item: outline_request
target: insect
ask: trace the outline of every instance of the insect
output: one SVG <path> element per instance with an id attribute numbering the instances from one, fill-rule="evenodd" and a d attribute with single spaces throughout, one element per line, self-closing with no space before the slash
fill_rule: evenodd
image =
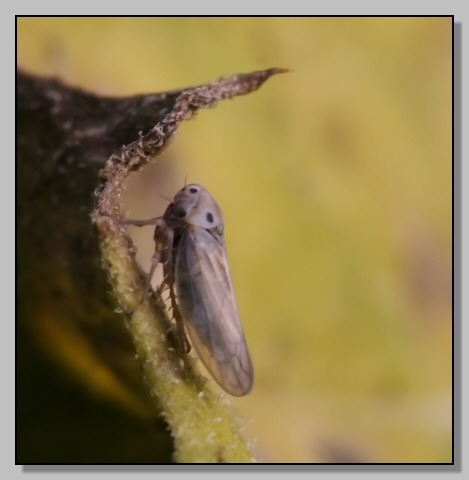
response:
<path id="1" fill-rule="evenodd" d="M 162 216 L 146 220 L 126 220 L 122 223 L 139 226 L 155 225 L 154 237 L 155 247 L 150 269 L 144 289 L 143 301 L 151 290 L 151 281 L 157 266 L 162 263 L 164 280 L 158 289 L 159 293 L 167 286 L 175 321 L 180 349 L 188 353 L 190 346 L 185 333 L 187 331 L 192 344 L 201 360 L 218 384 L 233 396 L 243 396 L 251 391 L 253 384 L 253 368 L 239 316 L 228 265 L 223 231 L 224 225 L 222 212 L 214 199 L 205 188 L 197 184 L 190 184 L 185 186 L 175 195 Z"/>

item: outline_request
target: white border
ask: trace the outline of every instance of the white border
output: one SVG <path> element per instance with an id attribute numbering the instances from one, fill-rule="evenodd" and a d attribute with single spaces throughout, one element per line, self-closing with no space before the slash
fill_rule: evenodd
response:
<path id="1" fill-rule="evenodd" d="M 13 182 L 14 174 L 14 107 L 14 73 L 8 68 L 14 61 L 14 14 L 44 14 L 58 11 L 63 14 L 109 14 L 109 4 L 98 5 L 87 0 L 72 4 L 58 3 L 44 0 L 40 2 L 19 1 L 14 3 L 16 13 L 6 2 L 0 7 L 1 37 L 0 47 L 3 61 L 1 97 L 2 131 L 3 145 L 2 159 L 3 173 L 0 177 L 0 213 L 4 227 L 0 249 L 2 297 L 7 300 L 7 308 L 2 309 L 3 340 L 2 353 L 2 378 L 7 380 L 2 391 L 2 459 L 0 470 L 3 478 L 16 478 L 25 473 L 23 467 L 14 465 L 15 444 L 14 391 L 14 319 L 15 267 L 12 252 L 15 248 L 12 235 L 15 219 L 11 206 L 15 195 Z M 242 0 L 227 6 L 218 1 L 199 0 L 195 2 L 187 0 L 174 2 L 144 2 L 136 1 L 118 6 L 113 3 L 113 14 L 133 14 L 160 15 L 183 14 L 211 15 L 216 14 L 301 15 L 358 14 L 388 15 L 455 15 L 455 21 L 462 25 L 462 78 L 467 78 L 468 53 L 469 49 L 465 39 L 464 22 L 467 16 L 467 3 L 461 1 L 429 2 L 396 0 L 390 3 L 365 1 L 334 1 L 315 3 L 296 0 L 290 0 L 288 4 L 278 5 Z M 336 466 L 318 468 L 292 465 L 284 466 L 259 467 L 262 471 L 256 477 L 272 478 L 272 474 L 291 475 L 293 471 L 330 479 L 343 476 Z M 362 477 L 368 469 L 374 478 L 393 478 L 406 472 L 414 477 L 428 477 L 429 470 L 412 473 L 413 468 L 387 466 L 377 467 L 358 466 L 359 472 L 352 472 L 353 467 L 343 466 L 349 477 Z M 104 467 L 90 467 L 85 471 L 53 473 L 53 478 L 113 477 L 118 470 L 120 479 L 135 478 L 135 468 L 121 467 L 111 472 Z M 211 469 L 207 466 L 197 473 L 196 468 L 176 466 L 172 467 L 144 467 L 141 472 L 152 472 L 159 477 L 206 479 Z M 468 186 L 468 169 L 461 166 L 461 246 L 467 237 L 468 207 L 464 188 Z M 469 368 L 467 362 L 469 346 L 466 335 L 461 341 L 462 378 L 463 376 L 461 406 L 465 404 Z M 468 273 L 468 259 L 461 255 L 461 322 L 463 322 L 466 303 L 463 286 Z M 462 412 L 462 452 L 467 451 L 468 419 Z M 444 468 L 430 467 L 432 480 L 446 479 L 449 472 Z M 50 478 L 54 468 L 47 472 L 36 472 L 35 477 Z M 462 93 L 462 119 L 467 111 L 467 99 Z M 461 130 L 461 143 L 469 135 L 463 122 Z M 464 458 L 462 458 L 462 471 L 451 473 L 459 477 L 464 471 Z M 216 469 L 213 473 L 218 477 L 228 477 Z M 251 471 L 234 475 L 250 475 Z"/>

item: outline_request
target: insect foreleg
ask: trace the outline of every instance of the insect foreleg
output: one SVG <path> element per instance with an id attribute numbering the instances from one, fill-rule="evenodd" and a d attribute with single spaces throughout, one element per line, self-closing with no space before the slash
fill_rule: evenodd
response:
<path id="1" fill-rule="evenodd" d="M 151 290 L 151 282 L 155 271 L 157 266 L 162 260 L 162 253 L 161 249 L 155 248 L 155 252 L 152 257 L 150 270 L 144 286 L 144 292 L 140 301 L 137 306 L 141 305 L 148 297 Z M 150 225 L 158 225 L 162 224 L 162 216 L 159 216 L 144 220 L 126 219 L 119 222 L 123 225 L 129 225 L 136 226 L 140 227 Z"/>
<path id="2" fill-rule="evenodd" d="M 154 225 L 158 224 L 158 221 L 163 217 L 159 216 L 158 217 L 154 217 L 149 219 L 144 220 L 140 220 L 128 219 L 121 221 L 122 226 L 123 225 L 129 225 L 136 226 L 140 227 L 150 225 Z"/>
<path id="3" fill-rule="evenodd" d="M 144 302 L 148 297 L 149 294 L 151 290 L 151 282 L 156 268 L 160 262 L 161 258 L 161 252 L 157 251 L 153 254 L 152 258 L 150 270 L 147 277 L 144 288 L 144 291 L 140 304 Z"/>

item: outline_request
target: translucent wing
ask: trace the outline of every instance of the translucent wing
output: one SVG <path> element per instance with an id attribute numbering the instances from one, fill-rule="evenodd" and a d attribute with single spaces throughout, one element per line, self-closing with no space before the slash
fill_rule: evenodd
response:
<path id="1" fill-rule="evenodd" d="M 176 255 L 176 287 L 179 305 L 188 334 L 200 358 L 214 378 L 226 391 L 235 396 L 242 396 L 250 392 L 253 384 L 253 369 L 240 321 L 231 281 L 223 237 L 206 229 L 189 224 L 179 243 Z"/>

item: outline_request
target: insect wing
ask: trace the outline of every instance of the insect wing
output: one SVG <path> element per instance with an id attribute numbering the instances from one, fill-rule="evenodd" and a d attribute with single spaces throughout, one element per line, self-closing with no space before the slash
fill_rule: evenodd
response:
<path id="1" fill-rule="evenodd" d="M 187 228 L 179 244 L 176 256 L 176 287 L 180 309 L 191 341 L 203 363 L 220 386 L 233 395 L 242 396 L 250 392 L 253 382 L 253 369 L 240 321 L 230 276 L 223 236 L 214 234 L 208 230 L 191 225 Z"/>

